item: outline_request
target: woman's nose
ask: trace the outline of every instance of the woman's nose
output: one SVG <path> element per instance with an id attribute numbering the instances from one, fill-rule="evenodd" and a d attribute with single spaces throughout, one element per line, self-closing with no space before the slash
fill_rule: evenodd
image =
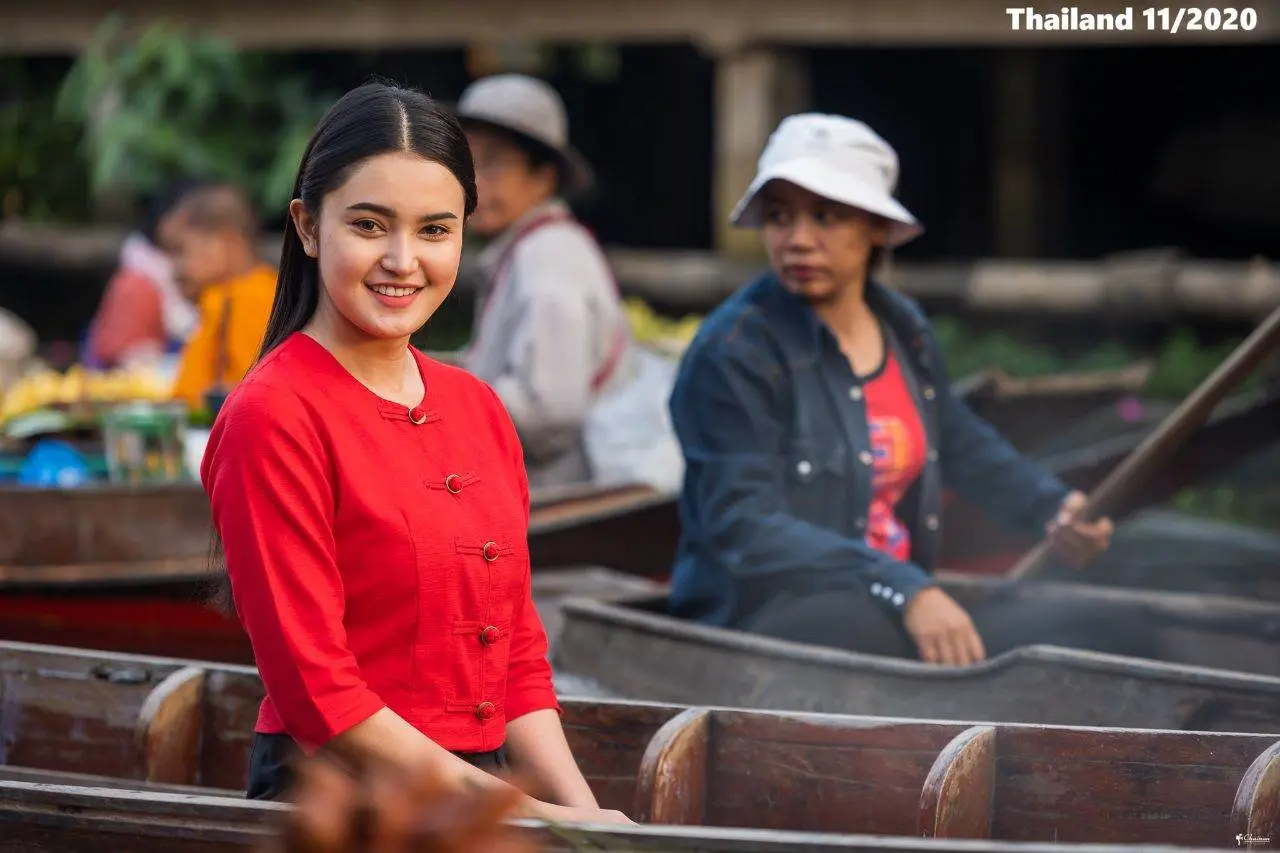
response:
<path id="1" fill-rule="evenodd" d="M 795 219 L 790 230 L 788 243 L 796 247 L 812 247 L 816 240 L 816 229 L 812 219 L 802 216 Z"/>
<path id="2" fill-rule="evenodd" d="M 418 262 L 407 240 L 392 240 L 380 263 L 386 271 L 401 276 L 407 275 L 412 272 Z"/>

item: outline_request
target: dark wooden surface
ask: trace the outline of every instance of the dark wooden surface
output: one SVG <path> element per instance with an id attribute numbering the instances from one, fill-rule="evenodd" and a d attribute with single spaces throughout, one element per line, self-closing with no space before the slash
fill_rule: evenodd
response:
<path id="1" fill-rule="evenodd" d="M 214 538 L 207 497 L 198 483 L 136 488 L 108 485 L 71 489 L 0 486 L 0 589 L 29 589 L 131 585 L 139 589 L 185 596 L 207 573 Z M 589 562 L 587 556 L 553 560 L 573 539 L 580 524 L 589 537 L 634 526 L 626 520 L 634 513 L 647 518 L 653 507 L 668 502 L 647 485 L 537 490 L 531 495 L 530 541 L 534 566 Z"/>
<path id="2" fill-rule="evenodd" d="M 78 773 L 134 780 L 185 784 L 235 791 L 243 790 L 262 687 L 255 668 L 45 647 L 0 642 L 0 764 L 54 772 Z M 630 810 L 635 800 L 635 781 L 642 756 L 654 732 L 683 708 L 653 703 L 601 703 L 563 699 L 563 725 L 571 747 L 598 798 L 610 807 Z"/>
<path id="3" fill-rule="evenodd" d="M 1232 813 L 1232 834 L 1239 846 L 1254 846 L 1280 847 L 1280 743 L 1276 743 L 1256 758 L 1247 771 L 1236 792 Z"/>
<path id="4" fill-rule="evenodd" d="M 996 727 L 989 725 L 970 727 L 955 737 L 942 751 L 929 771 L 920 796 L 918 830 L 923 837 L 955 838 L 990 838 L 992 834 L 993 801 L 996 763 Z"/>
<path id="5" fill-rule="evenodd" d="M 791 643 L 677 620 L 654 611 L 663 605 L 659 599 L 632 600 L 625 606 L 595 601 L 566 601 L 562 612 L 565 622 L 552 658 L 558 669 L 590 678 L 620 696 L 640 696 L 659 701 L 772 709 L 986 721 L 1259 732 L 1280 731 L 1280 678 L 1049 647 L 1020 648 L 968 668 L 952 668 Z M 1237 663 L 1224 650 L 1241 650 L 1244 663 L 1267 664 L 1262 650 L 1275 649 L 1274 605 L 1246 602 L 1216 603 L 1170 593 L 1150 608 L 1156 612 L 1161 644 L 1170 655 L 1201 659 L 1211 653 L 1222 667 Z M 1123 595 L 1122 591 L 1081 587 L 1081 601 Z M 1033 584 L 1022 594 L 1057 595 L 1049 585 Z M 947 584 L 959 596 L 958 584 Z"/>
<path id="6" fill-rule="evenodd" d="M 210 607 L 197 587 L 180 596 L 173 588 L 163 595 L 143 592 L 126 584 L 109 588 L 77 588 L 40 592 L 0 592 L 0 640 L 115 651 L 129 654 L 160 655 L 231 663 L 252 664 L 253 656 L 249 640 L 236 620 L 222 615 Z M 592 596 L 660 589 L 654 581 L 595 566 L 545 566 L 533 572 L 533 596 L 552 642 L 559 627 L 558 602 L 567 595 Z"/>
<path id="7" fill-rule="evenodd" d="M 637 786 L 637 814 L 674 823 L 844 833 L 1084 843 L 1174 843 L 1199 847 L 1219 847 L 1234 837 L 1238 791 L 1259 788 L 1251 767 L 1260 756 L 1269 759 L 1280 742 L 1275 735 L 1263 735 L 929 722 L 870 718 L 793 715 L 725 709 L 692 709 L 669 722 L 649 746 Z M 1254 812 L 1274 820 L 1276 806 L 1264 796 L 1253 796 Z M 1255 818 L 1255 834 L 1266 828 Z"/>
<path id="8" fill-rule="evenodd" d="M 138 792 L 0 781 L 0 853 L 101 853 L 104 849 L 124 853 L 244 853 L 256 850 L 271 836 L 285 806 L 234 799 L 186 796 L 170 793 Z M 581 853 L 585 850 L 614 850 L 635 853 L 843 853 L 1063 853 L 1059 845 L 964 841 L 859 835 L 841 836 L 820 833 L 666 826 L 614 827 L 550 827 L 522 820 L 518 823 L 544 853 Z M 1133 847 L 1120 845 L 1083 845 L 1071 848 L 1071 853 L 1131 853 Z M 1176 846 L 1143 846 L 1145 853 L 1179 853 Z M 1235 849 L 1233 840 L 1219 846 Z"/>
<path id="9" fill-rule="evenodd" d="M 799 714 L 652 704 L 564 701 L 566 736 L 600 803 L 659 823 L 893 835 L 1096 842 L 1174 842 L 1199 846 L 1223 846 L 1236 832 L 1269 833 L 1280 807 L 1277 735 L 1076 728 Z M 0 820 L 18 820 L 23 837 L 53 842 L 36 830 L 62 825 L 71 836 L 55 839 L 74 850 L 98 831 L 113 832 L 142 819 L 130 810 L 159 792 L 180 795 L 153 824 L 167 838 L 186 839 L 200 827 L 204 844 L 227 827 L 198 821 L 188 809 L 218 788 L 231 798 L 242 797 L 253 718 L 261 688 L 253 669 L 155 658 L 135 658 L 11 645 L 0 646 L 0 705 L 9 782 L 28 784 L 16 805 L 0 792 Z M 129 736 L 150 729 L 168 710 L 176 731 L 202 726 L 193 788 L 157 782 L 153 758 Z M 97 784 L 89 775 L 112 777 L 99 784 L 116 790 L 95 800 L 82 822 L 33 793 L 61 783 Z M 201 677 L 204 697 L 200 707 L 168 703 Z M 22 814 L 22 797 L 35 797 L 43 806 Z"/>
<path id="10" fill-rule="evenodd" d="M 701 825 L 707 822 L 710 791 L 707 780 L 711 711 L 701 708 L 690 708 L 675 716 L 654 733 L 643 755 L 637 782 L 633 819 L 645 823 Z"/>
<path id="11" fill-rule="evenodd" d="M 198 666 L 187 665 L 168 675 L 149 693 L 140 710 L 135 728 L 135 740 L 140 752 L 146 781 L 190 785 L 196 784 L 200 771 L 200 750 L 204 716 L 205 670 Z"/>

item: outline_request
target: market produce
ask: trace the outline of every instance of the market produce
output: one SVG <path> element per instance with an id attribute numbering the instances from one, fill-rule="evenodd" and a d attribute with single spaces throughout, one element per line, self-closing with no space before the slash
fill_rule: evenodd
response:
<path id="1" fill-rule="evenodd" d="M 20 379 L 0 398 L 0 424 L 5 424 L 16 418 L 45 409 L 73 410 L 89 416 L 104 406 L 131 401 L 163 402 L 170 399 L 170 383 L 156 371 L 145 368 L 132 368 L 103 371 L 88 370 L 79 365 L 74 365 L 63 374 L 46 368 Z"/>
<path id="2" fill-rule="evenodd" d="M 624 304 L 633 337 L 640 343 L 654 345 L 681 350 L 692 340 L 703 318 L 702 316 L 690 314 L 680 319 L 667 318 L 658 314 L 644 301 L 635 297 L 629 297 Z"/>

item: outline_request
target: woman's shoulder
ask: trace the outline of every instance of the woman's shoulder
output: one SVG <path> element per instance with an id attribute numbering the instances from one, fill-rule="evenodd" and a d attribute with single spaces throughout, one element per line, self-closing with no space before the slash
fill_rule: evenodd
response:
<path id="1" fill-rule="evenodd" d="M 770 318 L 775 309 L 771 304 L 772 295 L 765 276 L 761 276 L 736 291 L 705 316 L 686 351 L 683 361 L 689 364 L 707 360 L 756 363 L 776 352 L 774 341 L 777 332 Z"/>
<path id="2" fill-rule="evenodd" d="M 302 341 L 296 335 L 286 340 L 260 360 L 231 391 L 219 412 L 218 421 L 241 421 L 258 419 L 287 423 L 295 423 L 306 416 L 309 407 L 306 403 L 308 397 L 316 392 L 319 386 L 314 380 L 314 367 L 309 365 Z"/>

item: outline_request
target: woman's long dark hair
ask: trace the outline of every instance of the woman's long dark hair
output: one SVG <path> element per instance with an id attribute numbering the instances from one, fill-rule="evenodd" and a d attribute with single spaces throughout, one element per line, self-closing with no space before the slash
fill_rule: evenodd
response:
<path id="1" fill-rule="evenodd" d="M 312 218 L 318 218 L 325 197 L 344 184 L 354 169 L 367 159 L 386 153 L 410 152 L 448 168 L 464 190 L 466 218 L 475 210 L 477 196 L 474 165 L 467 137 L 455 116 L 443 105 L 420 91 L 382 82 L 370 82 L 347 93 L 332 106 L 318 124 L 303 155 L 295 183 L 293 197 L 302 201 Z M 321 288 L 318 260 L 307 255 L 291 215 L 286 220 L 274 302 L 258 361 L 308 324 L 317 309 Z M 214 588 L 210 599 L 215 607 L 229 616 L 235 612 L 220 539 L 214 530 L 210 559 Z"/>

